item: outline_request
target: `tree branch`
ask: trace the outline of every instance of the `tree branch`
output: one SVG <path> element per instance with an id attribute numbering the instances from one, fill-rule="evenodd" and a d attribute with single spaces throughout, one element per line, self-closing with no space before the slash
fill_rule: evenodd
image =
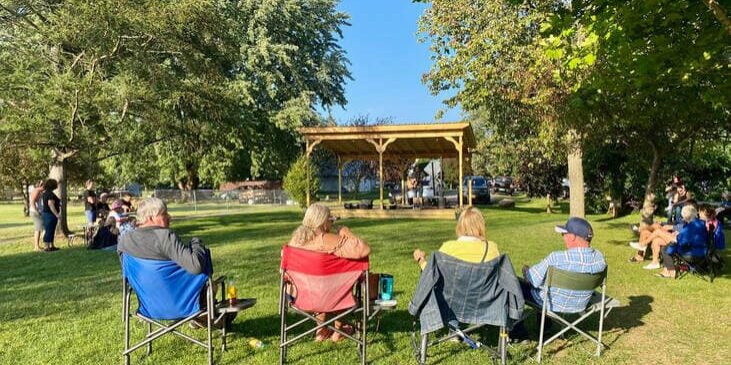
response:
<path id="1" fill-rule="evenodd" d="M 731 19 L 728 18 L 725 11 L 717 1 L 718 0 L 703 0 L 714 15 L 725 28 L 728 34 L 731 35 Z"/>
<path id="2" fill-rule="evenodd" d="M 100 162 L 109 158 L 122 155 L 133 152 L 134 151 L 132 151 L 128 149 L 122 149 L 122 150 L 110 153 L 106 155 L 95 160 L 95 162 Z M 147 146 L 155 144 L 161 142 L 170 138 L 172 136 L 166 136 L 158 138 L 148 141 L 144 141 L 141 145 Z"/>
<path id="3" fill-rule="evenodd" d="M 75 120 L 77 119 L 79 102 L 79 90 L 75 90 L 75 102 L 73 106 L 72 105 L 72 110 L 70 119 L 71 127 L 71 131 L 69 140 L 69 144 L 73 143 L 73 141 L 75 137 Z"/>
<path id="4" fill-rule="evenodd" d="M 8 8 L 2 4 L 0 4 L 0 8 L 1 8 L 13 16 L 17 19 L 20 19 L 24 21 L 38 31 L 39 27 L 38 26 L 25 16 L 21 16 L 16 12 Z"/>

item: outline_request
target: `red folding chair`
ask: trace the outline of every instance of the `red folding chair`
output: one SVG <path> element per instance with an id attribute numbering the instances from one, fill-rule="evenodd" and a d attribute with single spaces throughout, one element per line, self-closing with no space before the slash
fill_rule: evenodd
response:
<path id="1" fill-rule="evenodd" d="M 279 310 L 281 319 L 280 336 L 280 365 L 285 364 L 288 346 L 297 341 L 313 334 L 321 328 L 328 328 L 338 333 L 347 339 L 356 342 L 361 364 L 366 365 L 366 325 L 369 313 L 368 298 L 369 298 L 368 279 L 369 259 L 351 260 L 332 255 L 285 246 L 282 251 Z M 334 327 L 334 321 L 341 320 L 350 315 L 354 317 L 356 332 L 352 335 Z M 289 332 L 310 321 L 314 321 L 317 326 L 288 338 Z M 287 316 L 290 310 L 296 314 L 305 317 L 291 324 L 287 323 Z M 315 317 L 322 313 L 335 313 L 333 317 L 322 323 Z"/>

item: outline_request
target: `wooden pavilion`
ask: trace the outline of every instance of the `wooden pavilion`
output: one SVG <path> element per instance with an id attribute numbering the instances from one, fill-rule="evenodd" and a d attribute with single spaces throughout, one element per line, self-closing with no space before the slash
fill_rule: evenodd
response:
<path id="1" fill-rule="evenodd" d="M 311 127 L 298 129 L 306 140 L 306 153 L 309 158 L 315 147 L 319 146 L 330 150 L 337 156 L 338 166 L 338 202 L 342 204 L 342 173 L 344 164 L 352 160 L 375 160 L 379 161 L 380 206 L 383 211 L 384 186 L 383 161 L 392 158 L 457 158 L 459 165 L 459 206 L 463 207 L 463 171 L 464 161 L 469 159 L 471 151 L 475 146 L 475 139 L 470 123 L 440 123 L 438 124 L 418 124 L 348 127 Z M 308 190 L 307 204 L 309 207 L 310 199 Z"/>

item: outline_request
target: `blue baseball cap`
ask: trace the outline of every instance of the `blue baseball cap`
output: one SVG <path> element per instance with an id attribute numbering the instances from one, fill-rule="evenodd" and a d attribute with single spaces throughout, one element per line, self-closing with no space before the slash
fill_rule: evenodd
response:
<path id="1" fill-rule="evenodd" d="M 587 241 L 591 241 L 593 237 L 593 230 L 589 222 L 584 219 L 576 217 L 570 217 L 565 225 L 558 225 L 555 227 L 555 231 L 562 234 L 570 233 L 583 238 Z"/>

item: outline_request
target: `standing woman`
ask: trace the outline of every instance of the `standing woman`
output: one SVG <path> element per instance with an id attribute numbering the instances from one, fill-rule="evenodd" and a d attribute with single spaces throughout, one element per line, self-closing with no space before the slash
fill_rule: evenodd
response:
<path id="1" fill-rule="evenodd" d="M 43 223 L 45 231 L 43 239 L 45 246 L 44 251 L 49 252 L 59 250 L 54 245 L 55 232 L 60 214 L 60 200 L 56 194 L 53 192 L 58 186 L 56 179 L 49 179 L 43 184 L 44 191 L 42 197 L 43 211 L 42 213 Z"/>
<path id="2" fill-rule="evenodd" d="M 29 214 L 34 224 L 34 251 L 40 251 L 40 241 L 44 226 L 43 219 L 41 215 L 42 207 L 42 195 L 44 191 L 43 185 L 43 181 L 39 181 L 33 188 L 29 197 Z"/>

